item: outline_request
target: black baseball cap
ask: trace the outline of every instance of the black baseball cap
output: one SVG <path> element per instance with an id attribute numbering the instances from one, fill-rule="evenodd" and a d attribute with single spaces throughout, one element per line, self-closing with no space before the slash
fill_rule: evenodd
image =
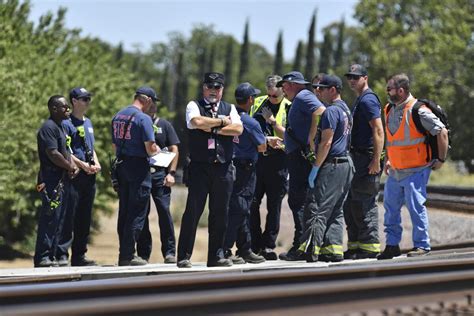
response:
<path id="1" fill-rule="evenodd" d="M 367 76 L 368 74 L 367 69 L 363 66 L 359 64 L 354 64 L 349 67 L 349 71 L 343 76 L 353 75 L 362 76 Z"/>
<path id="2" fill-rule="evenodd" d="M 225 80 L 225 78 L 223 74 L 222 73 L 214 72 L 207 72 L 209 73 L 205 73 L 203 83 L 206 84 L 213 84 L 216 86 L 224 86 Z"/>
<path id="3" fill-rule="evenodd" d="M 136 90 L 136 94 L 141 94 L 150 97 L 155 102 L 160 100 L 157 95 L 155 91 L 155 90 L 150 87 L 146 86 L 142 86 Z"/>
<path id="4" fill-rule="evenodd" d="M 325 88 L 335 87 L 339 90 L 342 89 L 342 81 L 338 76 L 325 74 L 319 82 L 319 83 L 311 85 L 314 87 L 327 87 Z"/>
<path id="5" fill-rule="evenodd" d="M 91 93 L 84 88 L 82 87 L 76 87 L 71 90 L 69 94 L 70 100 L 75 99 L 77 100 L 78 99 L 86 97 L 91 97 L 92 95 Z"/>
<path id="6" fill-rule="evenodd" d="M 308 84 L 311 82 L 306 81 L 304 77 L 300 72 L 296 71 L 291 71 L 283 76 L 281 80 L 277 83 L 276 87 L 280 87 L 282 86 L 284 82 L 290 82 L 300 84 Z"/>
<path id="7" fill-rule="evenodd" d="M 257 89 L 247 82 L 239 84 L 235 91 L 235 98 L 238 100 L 245 100 L 249 97 L 251 96 L 255 96 L 261 93 L 261 90 Z"/>

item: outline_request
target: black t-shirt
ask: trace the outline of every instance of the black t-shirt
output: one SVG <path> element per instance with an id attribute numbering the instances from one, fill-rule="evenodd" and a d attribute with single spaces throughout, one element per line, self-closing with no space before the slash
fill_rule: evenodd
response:
<path id="1" fill-rule="evenodd" d="M 180 141 L 173 126 L 166 120 L 162 118 L 154 119 L 153 123 L 158 127 L 155 130 L 155 141 L 157 145 L 161 148 L 167 147 L 173 145 L 179 145 Z"/>
<path id="2" fill-rule="evenodd" d="M 257 120 L 260 125 L 263 132 L 266 136 L 274 136 L 274 131 L 272 125 L 266 122 L 266 121 L 262 114 L 262 109 L 265 107 L 269 108 L 272 112 L 274 117 L 276 117 L 280 107 L 280 103 L 278 104 L 273 104 L 269 101 L 268 97 L 259 108 L 255 114 L 254 113 L 253 118 Z"/>
<path id="3" fill-rule="evenodd" d="M 40 163 L 40 170 L 44 178 L 48 175 L 56 176 L 61 175 L 64 170 L 53 163 L 48 157 L 46 153 L 46 149 L 57 149 L 68 161 L 70 157 L 70 153 L 66 146 L 66 136 L 64 131 L 61 125 L 56 124 L 51 118 L 45 121 L 39 130 L 37 134 L 37 138 L 38 152 Z"/>

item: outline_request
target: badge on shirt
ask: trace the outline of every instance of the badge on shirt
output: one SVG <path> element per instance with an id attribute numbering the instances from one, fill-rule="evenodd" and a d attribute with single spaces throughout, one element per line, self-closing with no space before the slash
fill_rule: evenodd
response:
<path id="1" fill-rule="evenodd" d="M 93 134 L 93 128 L 92 127 L 88 127 L 88 130 L 90 134 Z"/>
<path id="2" fill-rule="evenodd" d="M 156 133 L 158 134 L 162 134 L 162 129 L 163 128 L 159 127 L 156 129 Z"/>
<path id="3" fill-rule="evenodd" d="M 209 140 L 208 138 L 208 149 L 214 149 L 216 148 L 215 143 L 215 139 L 210 138 Z"/>

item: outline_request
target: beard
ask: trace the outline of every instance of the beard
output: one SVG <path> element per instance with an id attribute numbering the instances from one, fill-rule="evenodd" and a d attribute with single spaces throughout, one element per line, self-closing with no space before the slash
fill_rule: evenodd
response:
<path id="1" fill-rule="evenodd" d="M 394 95 L 392 96 L 389 94 L 387 94 L 387 99 L 389 103 L 393 104 L 397 104 L 400 100 L 401 99 L 398 95 Z"/>

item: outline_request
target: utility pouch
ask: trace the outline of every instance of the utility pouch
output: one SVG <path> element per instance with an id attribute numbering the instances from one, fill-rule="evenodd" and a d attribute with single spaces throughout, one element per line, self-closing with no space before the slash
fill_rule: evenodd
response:
<path id="1" fill-rule="evenodd" d="M 375 174 L 377 175 L 368 175 L 361 177 L 355 178 L 352 180 L 351 189 L 351 193 L 356 194 L 361 194 L 374 195 L 378 193 L 380 188 L 380 174 Z"/>
<path id="2" fill-rule="evenodd" d="M 316 157 L 315 152 L 314 152 L 311 150 L 309 145 L 305 145 L 301 150 L 301 154 L 305 160 L 306 160 L 312 165 L 315 163 L 316 159 Z"/>
<path id="3" fill-rule="evenodd" d="M 110 159 L 110 174 L 111 184 L 114 191 L 118 193 L 119 189 L 119 181 L 117 168 L 118 166 L 122 161 L 117 159 L 118 158 L 113 158 L 115 159 Z"/>

